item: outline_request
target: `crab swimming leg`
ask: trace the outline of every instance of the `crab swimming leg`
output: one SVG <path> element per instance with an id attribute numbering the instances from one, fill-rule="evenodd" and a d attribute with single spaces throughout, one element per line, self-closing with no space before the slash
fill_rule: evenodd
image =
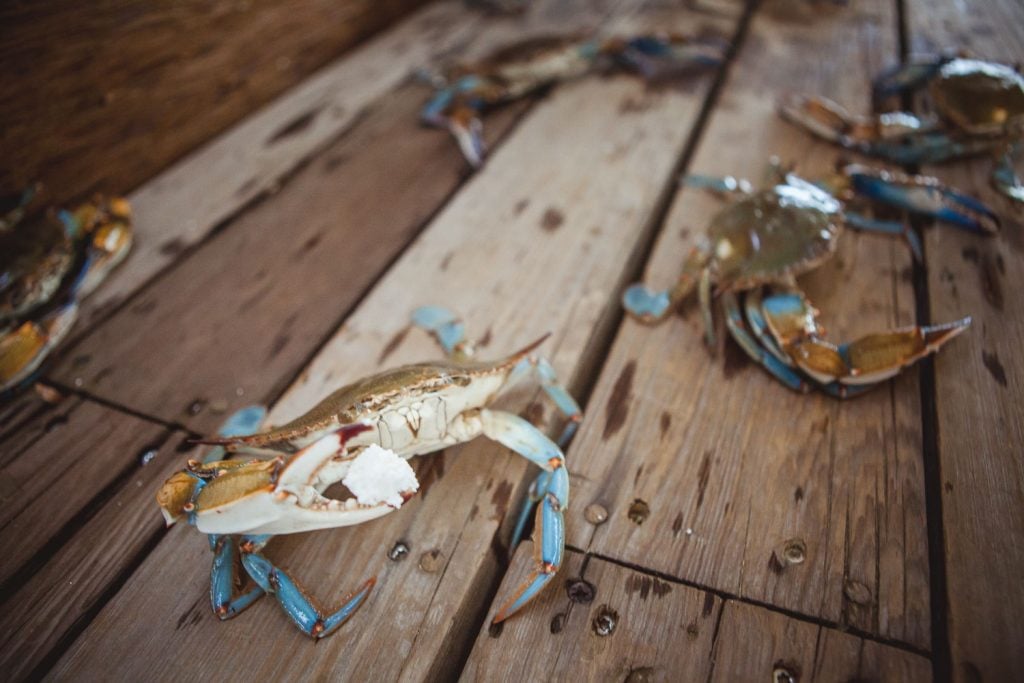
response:
<path id="1" fill-rule="evenodd" d="M 239 547 L 242 555 L 242 564 L 261 591 L 275 596 L 288 616 L 305 634 L 317 639 L 325 637 L 345 623 L 348 619 L 362 604 L 376 582 L 375 577 L 371 577 L 357 590 L 345 598 L 341 608 L 328 614 L 321 610 L 308 596 L 299 584 L 286 573 L 272 564 L 261 552 L 272 536 L 266 535 L 247 535 L 242 537 Z"/>
<path id="2" fill-rule="evenodd" d="M 238 542 L 233 536 L 209 534 L 208 538 L 214 555 L 214 560 L 211 571 L 210 599 L 212 608 L 216 616 L 222 620 L 230 619 L 244 610 L 266 593 L 258 584 L 248 591 L 236 596 L 235 591 L 237 585 L 236 566 L 237 557 L 236 546 Z"/>
<path id="3" fill-rule="evenodd" d="M 923 327 L 912 326 L 884 332 L 868 334 L 852 342 L 836 345 L 825 340 L 816 321 L 817 313 L 800 290 L 786 289 L 773 293 L 763 300 L 762 310 L 769 329 L 780 347 L 787 352 L 797 367 L 827 389 L 838 381 L 842 386 L 828 392 L 846 398 L 853 390 L 876 384 L 897 374 L 905 367 L 936 351 L 945 343 L 965 330 L 970 325 L 970 317 L 942 325 Z"/>
<path id="4" fill-rule="evenodd" d="M 544 471 L 534 484 L 537 497 L 541 500 L 536 516 L 534 556 L 535 566 L 526 581 L 518 587 L 514 594 L 498 611 L 492 623 L 498 623 L 517 613 L 539 593 L 555 576 L 563 560 L 565 537 L 563 511 L 568 506 L 569 482 L 563 454 L 556 445 L 528 421 L 509 413 L 484 409 L 480 413 L 483 434 L 509 448 L 541 467 Z"/>
<path id="5" fill-rule="evenodd" d="M 751 359 L 758 363 L 777 379 L 789 388 L 802 393 L 809 391 L 809 384 L 787 363 L 782 361 L 756 340 L 748 331 L 734 293 L 727 291 L 721 295 L 721 299 L 725 313 L 726 325 L 732 337 Z"/>

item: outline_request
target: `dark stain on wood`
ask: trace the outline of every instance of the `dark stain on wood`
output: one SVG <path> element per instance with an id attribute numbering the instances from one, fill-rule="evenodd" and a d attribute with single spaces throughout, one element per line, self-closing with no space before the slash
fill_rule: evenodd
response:
<path id="1" fill-rule="evenodd" d="M 390 340 L 386 343 L 377 359 L 377 364 L 383 364 L 390 356 L 402 343 L 412 327 L 407 325 L 392 336 Z"/>
<path id="2" fill-rule="evenodd" d="M 683 513 L 679 512 L 675 518 L 671 527 L 673 532 L 674 538 L 678 536 L 682 529 L 683 523 Z"/>
<path id="3" fill-rule="evenodd" d="M 696 505 L 696 509 L 700 509 L 704 499 L 710 474 L 711 461 L 712 451 L 706 450 L 698 471 L 698 496 Z"/>
<path id="4" fill-rule="evenodd" d="M 550 207 L 546 209 L 541 218 L 540 225 L 543 230 L 547 232 L 553 232 L 559 228 L 564 222 L 564 214 L 559 210 L 553 207 Z"/>
<path id="5" fill-rule="evenodd" d="M 308 252 L 315 248 L 321 241 L 323 236 L 322 233 L 316 233 L 305 241 L 302 246 L 300 252 Z"/>
<path id="6" fill-rule="evenodd" d="M 983 350 L 982 355 L 983 364 L 995 380 L 1003 387 L 1007 387 L 1007 379 L 1005 369 L 995 352 L 990 353 Z"/>
<path id="7" fill-rule="evenodd" d="M 639 480 L 642 475 L 644 466 L 641 464 L 637 469 L 634 478 L 634 489 L 638 484 Z"/>
<path id="8" fill-rule="evenodd" d="M 636 369 L 636 361 L 631 360 L 623 368 L 613 387 L 605 408 L 605 424 L 602 437 L 605 441 L 616 434 L 625 423 L 628 415 L 628 405 L 632 398 L 632 387 Z"/>
<path id="9" fill-rule="evenodd" d="M 528 207 L 529 203 L 528 199 L 524 198 L 519 200 L 515 205 L 513 209 L 514 215 L 518 216 Z"/>
<path id="10" fill-rule="evenodd" d="M 490 500 L 496 509 L 496 520 L 500 520 L 504 518 L 507 512 L 513 488 L 512 483 L 508 481 L 502 481 L 495 489 Z"/>
<path id="11" fill-rule="evenodd" d="M 281 331 L 274 339 L 270 348 L 268 356 L 271 359 L 277 356 L 287 345 L 291 339 L 291 335 L 285 331 Z"/>
<path id="12" fill-rule="evenodd" d="M 726 380 L 733 378 L 736 374 L 748 367 L 750 360 L 744 351 L 730 338 L 725 340 L 723 355 L 723 375 Z"/>
<path id="13" fill-rule="evenodd" d="M 165 242 L 160 246 L 159 251 L 161 254 L 173 257 L 181 253 L 187 246 L 181 238 L 175 238 L 166 242 Z"/>
<path id="14" fill-rule="evenodd" d="M 310 127 L 319 114 L 323 107 L 322 105 L 309 111 L 297 116 L 277 130 L 273 134 L 266 142 L 266 146 L 271 146 L 287 138 L 303 132 Z"/>
<path id="15" fill-rule="evenodd" d="M 620 114 L 632 114 L 645 112 L 650 108 L 651 102 L 645 97 L 635 97 L 631 95 L 620 101 L 618 109 Z"/>
<path id="16" fill-rule="evenodd" d="M 671 425 L 671 415 L 667 412 L 663 411 L 660 416 L 659 427 L 661 436 L 663 439 L 666 435 Z"/>
<path id="17" fill-rule="evenodd" d="M 702 609 L 702 616 L 706 618 L 712 614 L 714 607 L 714 597 L 712 593 L 705 593 L 704 603 Z"/>
<path id="18" fill-rule="evenodd" d="M 653 577 L 640 574 L 631 574 L 626 581 L 625 588 L 627 593 L 640 593 L 640 600 L 646 600 L 652 592 L 655 597 L 660 598 L 671 592 L 672 588 L 670 584 Z"/>
<path id="19" fill-rule="evenodd" d="M 961 250 L 961 256 L 964 261 L 972 263 L 977 266 L 982 293 L 987 302 L 997 310 L 1003 311 L 1004 299 L 1001 282 L 1001 276 L 1005 271 L 1005 264 L 999 254 L 994 257 L 988 253 L 980 253 L 976 247 L 966 247 Z"/>
<path id="20" fill-rule="evenodd" d="M 345 153 L 340 153 L 331 155 L 325 159 L 323 166 L 325 175 L 330 174 L 349 160 L 350 155 Z"/>
<path id="21" fill-rule="evenodd" d="M 200 597 L 178 619 L 175 630 L 180 630 L 185 627 L 195 625 L 201 618 L 201 605 L 204 601 L 204 597 Z"/>
<path id="22" fill-rule="evenodd" d="M 804 491 L 802 487 L 798 485 L 794 492 L 794 502 L 799 503 L 804 499 Z"/>
<path id="23" fill-rule="evenodd" d="M 450 251 L 445 254 L 440 263 L 439 266 L 440 271 L 446 272 L 454 255 L 454 252 Z"/>
<path id="24" fill-rule="evenodd" d="M 445 450 L 440 451 L 422 459 L 417 471 L 417 477 L 420 483 L 420 495 L 425 499 L 429 490 L 433 484 L 443 479 L 445 471 Z M 471 514 L 471 518 L 475 516 L 475 511 Z"/>

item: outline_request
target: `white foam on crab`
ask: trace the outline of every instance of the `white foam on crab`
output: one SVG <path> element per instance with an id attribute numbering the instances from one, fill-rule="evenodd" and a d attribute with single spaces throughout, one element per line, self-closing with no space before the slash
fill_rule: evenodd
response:
<path id="1" fill-rule="evenodd" d="M 352 461 L 350 469 L 342 482 L 362 505 L 375 505 L 383 503 L 398 509 L 404 502 L 403 493 L 410 494 L 419 490 L 419 483 L 411 466 L 394 452 L 372 443 Z"/>

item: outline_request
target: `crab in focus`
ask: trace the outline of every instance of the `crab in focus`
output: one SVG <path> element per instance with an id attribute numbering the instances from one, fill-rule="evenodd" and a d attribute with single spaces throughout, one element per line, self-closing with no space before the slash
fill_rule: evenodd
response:
<path id="1" fill-rule="evenodd" d="M 563 450 L 582 416 L 578 404 L 559 383 L 546 360 L 529 355 L 547 336 L 502 360 L 487 362 L 471 360 L 471 346 L 462 340 L 462 325 L 449 311 L 435 306 L 416 309 L 413 322 L 433 333 L 448 353 L 448 360 L 402 366 L 376 374 L 337 390 L 305 414 L 284 426 L 253 434 L 264 414 L 258 408 L 242 413 L 224 429 L 229 435 L 202 441 L 231 452 L 269 454 L 271 458 L 222 460 L 223 450 L 207 456 L 207 462 L 190 461 L 187 467 L 167 480 L 156 496 L 168 525 L 182 518 L 208 535 L 214 555 L 210 592 L 213 611 L 223 620 L 235 616 L 267 592 L 274 595 L 293 622 L 306 634 L 319 639 L 338 629 L 365 600 L 376 579 L 371 578 L 345 600 L 341 608 L 331 613 L 322 612 L 284 571 L 272 565 L 262 552 L 272 535 L 354 525 L 384 516 L 395 508 L 386 503 L 367 505 L 352 497 L 344 501 L 323 496 L 328 487 L 346 477 L 355 459 L 373 443 L 407 459 L 486 435 L 524 457 L 544 470 L 531 487 L 530 501 L 521 520 L 537 504 L 535 522 L 538 539 L 536 564 L 529 578 L 502 607 L 493 620 L 498 623 L 521 610 L 554 578 L 564 554 L 564 511 L 568 504 L 569 482 Z M 488 407 L 502 390 L 531 375 L 568 420 L 558 445 L 522 417 Z M 236 558 L 256 585 L 237 594 Z"/>
<path id="2" fill-rule="evenodd" d="M 50 351 L 67 335 L 77 315 L 78 302 L 90 293 L 127 254 L 132 241 L 131 212 L 126 199 L 97 197 L 93 202 L 82 204 L 73 211 L 29 211 L 37 190 L 31 187 L 18 198 L 5 202 L 9 208 L 0 220 L 0 396 L 28 381 Z"/>
<path id="3" fill-rule="evenodd" d="M 830 395 L 841 398 L 853 396 L 898 373 L 903 368 L 936 350 L 969 326 L 970 318 L 939 326 L 906 328 L 870 334 L 852 342 L 837 345 L 826 340 L 817 320 L 818 313 L 797 286 L 795 277 L 817 267 L 833 255 L 844 227 L 904 236 L 918 258 L 921 252 L 915 233 L 901 223 L 874 220 L 848 210 L 839 196 L 850 199 L 856 194 L 937 218 L 976 233 L 990 234 L 999 228 L 997 218 L 985 205 L 929 178 L 883 172 L 856 165 L 841 166 L 833 176 L 818 186 L 773 166 L 774 183 L 756 192 L 736 180 L 696 178 L 693 183 L 720 190 L 741 191 L 744 196 L 715 214 L 704 236 L 686 257 L 679 281 L 669 289 L 655 293 L 637 283 L 623 293 L 623 306 L 631 315 L 646 323 L 660 322 L 697 287 L 708 345 L 715 348 L 711 302 L 716 293 L 724 306 L 727 330 L 745 352 L 785 385 L 802 392 L 810 389 L 809 379 Z"/>
<path id="4" fill-rule="evenodd" d="M 922 117 L 906 112 L 889 112 L 871 116 L 853 116 L 837 103 L 822 97 L 788 95 L 781 100 L 779 110 L 783 117 L 824 139 L 854 150 L 901 164 L 939 163 L 973 155 L 992 154 L 996 160 L 991 181 L 998 190 L 1015 201 L 1024 202 L 1024 186 L 1015 171 L 1014 162 L 1020 156 L 1024 135 L 1024 76 L 1012 67 L 1003 64 L 964 57 L 939 56 L 914 58 L 880 74 L 873 83 L 873 98 L 876 103 L 888 98 L 926 88 L 935 112 L 934 116 Z"/>
<path id="5" fill-rule="evenodd" d="M 421 112 L 421 121 L 429 125 L 449 130 L 469 163 L 474 167 L 482 165 L 484 153 L 481 117 L 485 111 L 536 92 L 556 83 L 579 77 L 598 68 L 615 67 L 638 73 L 650 82 L 698 70 L 717 67 L 724 61 L 727 44 L 716 38 L 698 38 L 667 34 L 596 40 L 586 40 L 578 37 L 554 36 L 528 39 L 505 47 L 477 63 L 452 67 L 442 74 L 431 74 L 429 78 L 437 91 Z"/>

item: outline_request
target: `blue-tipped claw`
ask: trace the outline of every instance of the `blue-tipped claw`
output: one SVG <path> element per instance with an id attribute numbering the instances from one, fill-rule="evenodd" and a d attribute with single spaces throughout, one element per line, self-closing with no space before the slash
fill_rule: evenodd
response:
<path id="1" fill-rule="evenodd" d="M 464 326 L 460 319 L 452 312 L 446 308 L 439 306 L 423 306 L 413 310 L 412 317 L 413 323 L 433 334 L 448 355 L 452 355 L 464 340 Z"/>
<path id="2" fill-rule="evenodd" d="M 627 312 L 643 322 L 654 322 L 664 317 L 667 313 L 671 303 L 669 293 L 666 289 L 655 293 L 651 291 L 641 284 L 633 284 L 623 293 L 622 302 Z"/>

